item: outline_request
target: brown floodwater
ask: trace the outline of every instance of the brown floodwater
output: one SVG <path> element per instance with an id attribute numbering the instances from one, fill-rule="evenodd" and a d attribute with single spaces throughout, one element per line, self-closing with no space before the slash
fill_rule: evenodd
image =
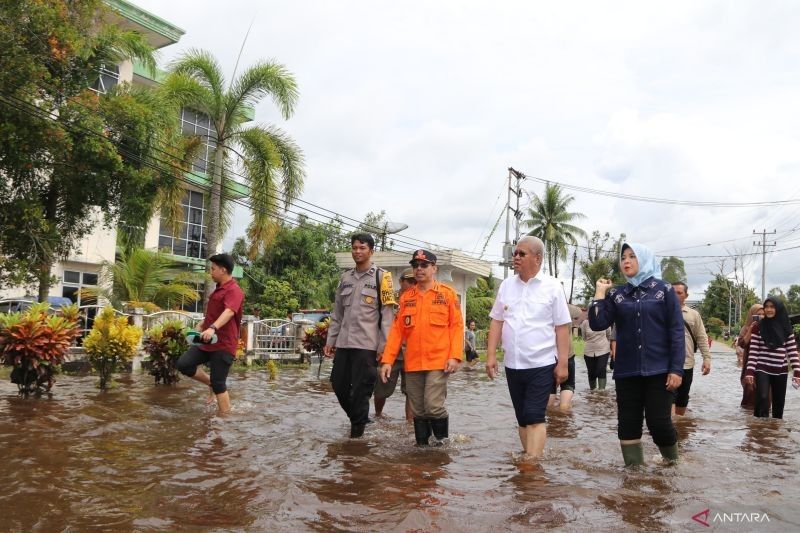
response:
<path id="1" fill-rule="evenodd" d="M 175 387 L 154 386 L 148 374 L 119 375 L 114 391 L 100 393 L 92 376 L 60 376 L 51 398 L 18 399 L 15 385 L 0 383 L 0 528 L 4 531 L 79 531 L 92 528 L 120 531 L 188 530 L 307 531 L 516 531 L 556 527 L 568 530 L 706 530 L 690 517 L 708 508 L 711 526 L 727 530 L 797 530 L 800 526 L 800 392 L 789 387 L 784 421 L 757 420 L 739 407 L 740 389 L 733 351 L 715 344 L 713 372 L 708 376 L 695 378 L 689 416 L 677 423 L 682 461 L 673 467 L 659 463 L 657 449 L 645 432 L 646 467 L 631 470 L 623 468 L 617 441 L 613 390 L 589 392 L 583 360 L 576 359 L 578 388 L 572 413 L 550 413 L 546 458 L 537 466 L 521 457 L 514 417 L 504 378 L 491 383 L 482 371 L 460 371 L 451 379 L 447 401 L 451 422 L 451 442 L 440 448 L 421 449 L 413 446 L 413 429 L 402 420 L 403 398 L 398 391 L 386 404 L 388 418 L 369 425 L 363 440 L 348 440 L 349 427 L 327 380 L 328 362 L 318 380 L 315 369 L 283 368 L 274 382 L 264 369 L 233 373 L 229 379 L 234 411 L 221 417 L 205 404 L 205 388 L 184 379 Z"/>

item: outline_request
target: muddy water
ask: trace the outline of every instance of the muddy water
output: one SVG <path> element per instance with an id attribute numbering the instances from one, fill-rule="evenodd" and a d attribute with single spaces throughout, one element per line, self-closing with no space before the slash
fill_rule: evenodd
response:
<path id="1" fill-rule="evenodd" d="M 632 471 L 623 469 L 615 435 L 614 391 L 589 392 L 582 360 L 578 359 L 578 391 L 571 414 L 552 413 L 545 461 L 539 467 L 522 459 L 512 409 L 504 380 L 489 382 L 482 371 L 462 371 L 452 378 L 448 397 L 452 442 L 442 448 L 422 450 L 412 446 L 413 431 L 402 419 L 402 395 L 390 397 L 385 411 L 393 418 L 369 425 L 364 440 L 347 440 L 348 426 L 326 379 L 316 379 L 316 370 L 283 369 L 275 382 L 263 371 L 236 372 L 229 380 L 235 411 L 221 418 L 204 404 L 204 388 L 184 380 L 174 388 L 154 387 L 147 375 L 120 376 L 117 389 L 103 394 L 95 389 L 96 378 L 61 376 L 52 399 L 18 399 L 11 383 L 0 383 L 0 530 L 76 531 L 97 528 L 131 531 L 165 530 L 334 531 L 432 530 L 451 531 L 522 531 L 534 528 L 651 530 L 706 529 L 690 517 L 709 508 L 708 522 L 723 529 L 764 529 L 751 520 L 769 518 L 768 529 L 795 530 L 800 526 L 800 392 L 789 388 L 784 421 L 758 420 L 739 408 L 740 390 L 733 352 L 716 345 L 713 373 L 695 379 L 689 415 L 678 424 L 683 461 L 675 467 L 659 464 L 657 449 L 645 435 L 647 467 Z"/>

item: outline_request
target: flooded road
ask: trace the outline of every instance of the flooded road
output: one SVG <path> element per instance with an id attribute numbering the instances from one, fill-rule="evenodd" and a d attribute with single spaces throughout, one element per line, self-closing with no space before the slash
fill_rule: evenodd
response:
<path id="1" fill-rule="evenodd" d="M 450 414 L 451 443 L 441 448 L 420 449 L 413 446 L 413 428 L 402 420 L 403 398 L 398 392 L 388 400 L 385 411 L 391 418 L 368 425 L 364 440 L 348 440 L 349 427 L 326 378 L 316 379 L 316 364 L 310 370 L 283 368 L 274 382 L 263 369 L 231 374 L 229 380 L 234 412 L 220 418 L 204 403 L 206 390 L 185 378 L 175 387 L 155 387 L 147 374 L 121 375 L 115 390 L 100 394 L 94 377 L 61 376 L 50 399 L 18 399 L 15 385 L 0 383 L 0 528 L 4 531 L 78 531 L 93 528 L 133 531 L 222 529 L 256 531 L 519 531 L 557 527 L 569 530 L 708 530 L 690 517 L 709 508 L 705 519 L 720 530 L 797 530 L 800 526 L 800 391 L 789 388 L 784 421 L 757 420 L 739 407 L 741 392 L 733 350 L 714 344 L 712 374 L 694 377 L 689 415 L 677 423 L 682 462 L 672 467 L 657 462 L 658 450 L 645 432 L 645 468 L 624 470 L 617 440 L 613 390 L 589 391 L 583 360 L 577 359 L 577 392 L 572 413 L 551 413 L 546 456 L 540 467 L 521 459 L 515 420 L 503 375 L 491 383 L 482 371 L 461 371 L 451 378 L 447 403 Z"/>

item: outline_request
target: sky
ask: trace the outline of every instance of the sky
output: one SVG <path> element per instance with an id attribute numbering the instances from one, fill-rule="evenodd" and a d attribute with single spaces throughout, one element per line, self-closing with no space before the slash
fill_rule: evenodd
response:
<path id="1" fill-rule="evenodd" d="M 727 208 L 641 202 L 570 190 L 573 211 L 586 215 L 578 224 L 583 230 L 626 234 L 630 241 L 646 244 L 660 256 L 675 255 L 685 260 L 691 295 L 703 292 L 713 272 L 733 270 L 731 254 L 760 252 L 753 231 L 774 231 L 766 259 L 766 289 L 800 283 L 800 128 L 800 3 L 788 1 L 554 2 L 532 1 L 276 1 L 230 0 L 224 2 L 135 0 L 136 4 L 187 31 L 178 43 L 160 51 L 162 65 L 193 47 L 213 52 L 230 78 L 249 25 L 251 31 L 242 51 L 239 69 L 269 58 L 284 64 L 297 78 L 301 97 L 293 117 L 285 121 L 268 98 L 256 106 L 256 122 L 278 125 L 304 150 L 307 176 L 302 200 L 360 221 L 368 211 L 386 211 L 387 219 L 410 226 L 396 237 L 398 249 L 427 245 L 479 254 L 488 238 L 484 259 L 499 262 L 505 234 L 505 217 L 488 237 L 505 207 L 509 166 L 524 173 L 522 205 L 528 204 L 527 192 L 541 194 L 545 185 L 539 180 L 650 198 L 735 203 L 794 201 L 783 205 Z M 761 292 L 761 255 L 747 255 L 745 280 Z M 241 210 L 225 242 L 228 246 L 247 227 L 247 213 Z"/>

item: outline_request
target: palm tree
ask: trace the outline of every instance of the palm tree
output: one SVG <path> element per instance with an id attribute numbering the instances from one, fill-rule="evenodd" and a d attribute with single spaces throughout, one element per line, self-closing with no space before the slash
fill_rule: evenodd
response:
<path id="1" fill-rule="evenodd" d="M 210 53 L 200 50 L 191 50 L 171 64 L 171 72 L 162 87 L 168 97 L 180 105 L 207 115 L 210 119 L 213 135 L 209 141 L 214 148 L 210 156 L 209 169 L 211 184 L 208 205 L 207 250 L 213 254 L 229 223 L 231 210 L 229 190 L 235 175 L 243 177 L 248 187 L 253 219 L 248 229 L 250 247 L 249 254 L 253 257 L 274 238 L 278 226 L 276 216 L 282 203 L 284 208 L 301 193 L 305 176 L 302 152 L 290 137 L 275 126 L 246 125 L 249 120 L 248 113 L 254 105 L 266 96 L 270 96 L 285 120 L 291 116 L 298 98 L 297 86 L 293 75 L 281 64 L 271 61 L 262 61 L 248 68 L 225 88 L 226 82 L 220 65 Z M 212 284 L 206 283 L 206 300 L 213 289 Z"/>
<path id="2" fill-rule="evenodd" d="M 135 249 L 128 251 L 122 251 L 115 262 L 103 262 L 101 277 L 103 284 L 97 288 L 81 288 L 81 297 L 92 299 L 103 298 L 109 301 L 115 308 L 120 309 L 124 306 L 140 307 L 150 312 L 166 309 L 180 308 L 183 303 L 193 303 L 201 298 L 195 287 L 203 279 L 202 275 L 185 270 L 159 252 L 140 249 Z"/>
<path id="3" fill-rule="evenodd" d="M 568 211 L 569 205 L 575 200 L 573 196 L 564 193 L 559 185 L 547 183 L 542 198 L 534 193 L 530 196 L 531 202 L 527 210 L 529 219 L 523 221 L 523 226 L 530 229 L 528 234 L 540 238 L 544 243 L 550 275 L 558 277 L 558 259 L 567 260 L 567 245 L 577 245 L 577 238 L 587 236 L 584 231 L 572 223 L 577 220 L 586 217 L 581 213 L 572 213 Z"/>

